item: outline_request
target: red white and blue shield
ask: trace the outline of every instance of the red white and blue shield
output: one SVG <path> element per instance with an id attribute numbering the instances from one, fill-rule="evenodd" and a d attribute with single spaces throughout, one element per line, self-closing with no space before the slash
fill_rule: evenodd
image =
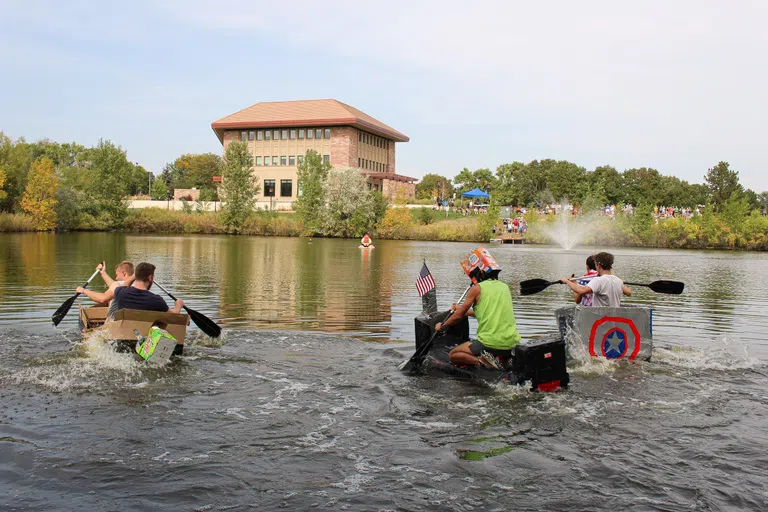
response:
<path id="1" fill-rule="evenodd" d="M 620 359 L 625 358 L 633 361 L 641 350 L 641 336 L 633 321 L 627 318 L 606 316 L 596 321 L 592 326 L 589 341 L 589 353 L 595 357 L 604 357 L 608 359 Z"/>

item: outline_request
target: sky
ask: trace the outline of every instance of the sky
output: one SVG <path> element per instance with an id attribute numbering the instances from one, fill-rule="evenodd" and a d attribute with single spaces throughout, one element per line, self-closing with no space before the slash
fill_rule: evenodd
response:
<path id="1" fill-rule="evenodd" d="M 619 170 L 643 166 L 699 184 L 707 170 L 723 159 L 739 172 L 742 184 L 759 192 L 768 190 L 768 175 L 764 163 L 768 109 L 768 31 L 764 31 L 768 2 L 691 0 L 628 2 L 604 1 L 418 1 L 234 1 L 170 0 L 111 2 L 0 0 L 0 129 L 10 136 L 94 145 L 101 137 L 124 147 L 129 159 L 156 173 L 182 153 L 222 152 L 210 123 L 260 101 L 333 98 L 356 107 L 411 137 L 397 146 L 397 173 L 417 177 L 431 172 L 452 177 L 463 169 L 494 168 L 503 163 L 549 158 L 570 160 L 591 170 L 600 165 L 612 165 Z"/>

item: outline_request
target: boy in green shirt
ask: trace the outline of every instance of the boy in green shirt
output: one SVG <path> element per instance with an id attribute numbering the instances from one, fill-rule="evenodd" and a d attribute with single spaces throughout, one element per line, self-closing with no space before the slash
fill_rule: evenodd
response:
<path id="1" fill-rule="evenodd" d="M 463 269 L 470 278 L 473 284 L 468 293 L 464 303 L 455 307 L 454 313 L 445 321 L 436 325 L 434 330 L 439 331 L 460 321 L 467 316 L 475 316 L 478 321 L 477 340 L 466 342 L 454 348 L 449 355 L 451 363 L 461 366 L 483 366 L 502 370 L 511 355 L 511 349 L 519 343 L 521 339 L 516 327 L 511 294 L 509 286 L 497 279 L 501 268 L 485 248 L 479 248 L 469 254 L 462 264 Z"/>

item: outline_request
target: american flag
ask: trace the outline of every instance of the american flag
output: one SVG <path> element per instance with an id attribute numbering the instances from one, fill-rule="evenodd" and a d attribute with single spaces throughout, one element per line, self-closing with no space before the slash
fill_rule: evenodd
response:
<path id="1" fill-rule="evenodd" d="M 424 263 L 417 280 L 415 284 L 418 291 L 420 297 L 422 297 L 427 293 L 432 290 L 436 288 L 435 282 L 432 276 L 425 263 Z"/>

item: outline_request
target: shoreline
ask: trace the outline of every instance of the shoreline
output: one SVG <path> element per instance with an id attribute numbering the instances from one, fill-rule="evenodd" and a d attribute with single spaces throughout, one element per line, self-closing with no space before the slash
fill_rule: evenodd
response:
<path id="1" fill-rule="evenodd" d="M 612 248 L 630 248 L 700 250 L 723 250 L 731 252 L 768 252 L 768 217 L 749 216 L 743 222 L 753 221 L 755 225 L 739 232 L 727 225 L 716 216 L 697 220 L 669 219 L 656 223 L 649 223 L 640 218 L 600 219 L 593 224 L 591 234 L 577 245 Z M 297 215 L 274 212 L 257 212 L 247 220 L 239 231 L 229 230 L 218 222 L 218 212 L 170 212 L 160 209 L 133 210 L 126 218 L 122 227 L 113 229 L 89 226 L 59 231 L 38 231 L 27 216 L 16 214 L 0 214 L 0 233 L 54 232 L 59 233 L 92 232 L 116 232 L 128 234 L 158 234 L 268 236 L 296 238 L 309 238 L 305 229 Z M 490 240 L 495 235 L 485 232 L 481 215 L 443 219 L 436 214 L 428 224 L 413 222 L 386 233 L 374 233 L 374 239 L 492 244 Z M 528 214 L 530 228 L 523 245 L 560 245 L 544 232 L 547 227 L 557 221 L 557 217 Z M 357 239 L 314 233 L 311 238 L 326 238 Z M 710 243 L 713 236 L 716 243 Z"/>

